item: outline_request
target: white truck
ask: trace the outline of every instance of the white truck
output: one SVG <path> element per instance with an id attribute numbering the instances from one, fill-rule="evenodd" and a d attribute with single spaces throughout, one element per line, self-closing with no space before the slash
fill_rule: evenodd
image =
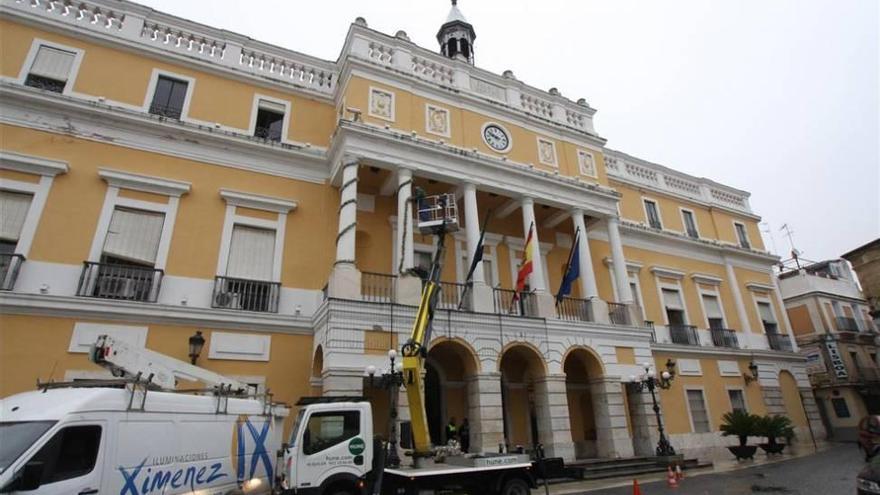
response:
<path id="1" fill-rule="evenodd" d="M 198 493 L 203 494 L 243 494 L 271 493 L 276 483 L 276 461 L 283 435 L 283 422 L 290 409 L 267 399 L 249 396 L 245 384 L 148 350 L 132 348 L 107 336 L 101 336 L 89 358 L 114 372 L 115 379 L 42 384 L 39 390 L 14 395 L 0 401 L 0 493 L 86 495 L 96 494 L 129 495 Z M 177 379 L 200 381 L 210 388 L 194 393 L 173 390 Z"/>

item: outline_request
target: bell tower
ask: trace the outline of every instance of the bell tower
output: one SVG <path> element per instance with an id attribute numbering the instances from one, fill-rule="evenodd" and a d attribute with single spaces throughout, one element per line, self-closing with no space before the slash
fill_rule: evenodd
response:
<path id="1" fill-rule="evenodd" d="M 452 6 L 445 22 L 441 27 L 437 34 L 437 39 L 440 44 L 442 54 L 450 58 L 466 61 L 472 65 L 474 64 L 474 54 L 473 45 L 476 35 L 472 25 L 466 20 L 457 5 L 457 0 L 452 0 Z"/>

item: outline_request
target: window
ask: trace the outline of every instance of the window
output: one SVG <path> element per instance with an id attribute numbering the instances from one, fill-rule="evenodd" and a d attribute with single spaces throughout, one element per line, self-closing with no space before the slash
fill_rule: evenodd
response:
<path id="1" fill-rule="evenodd" d="M 709 294 L 703 294 L 702 297 L 703 302 L 706 312 L 707 322 L 710 329 L 724 329 L 725 327 L 723 315 L 719 301 L 715 295 Z"/>
<path id="2" fill-rule="evenodd" d="M 175 119 L 180 119 L 185 101 L 188 86 L 187 82 L 164 76 L 158 76 L 153 98 L 149 111 L 152 114 Z"/>
<path id="3" fill-rule="evenodd" d="M 655 201 L 649 200 L 644 200 L 644 204 L 646 213 L 647 220 L 650 227 L 657 229 L 662 229 L 662 226 L 657 205 Z"/>
<path id="4" fill-rule="evenodd" d="M 685 325 L 684 308 L 682 304 L 680 294 L 678 290 L 662 288 L 662 294 L 669 325 Z"/>
<path id="5" fill-rule="evenodd" d="M 764 328 L 766 334 L 777 334 L 777 325 L 770 303 L 766 302 L 759 302 L 757 304 Z"/>
<path id="6" fill-rule="evenodd" d="M 735 412 L 738 411 L 747 412 L 744 395 L 742 390 L 736 389 L 729 389 L 728 394 L 731 405 L 731 410 Z"/>
<path id="7" fill-rule="evenodd" d="M 838 418 L 850 418 L 850 413 L 847 404 L 844 398 L 841 397 L 837 398 L 832 398 L 831 400 L 832 404 L 835 414 Z"/>
<path id="8" fill-rule="evenodd" d="M 42 485 L 83 476 L 91 472 L 94 468 L 99 450 L 101 438 L 101 427 L 97 425 L 68 426 L 56 433 L 52 438 L 31 460 L 43 463 L 44 467 L 41 481 Z"/>
<path id="9" fill-rule="evenodd" d="M 710 432 L 711 430 L 708 414 L 705 403 L 703 393 L 701 390 L 687 390 L 688 405 L 691 415 L 694 431 L 696 433 L 703 433 Z"/>
<path id="10" fill-rule="evenodd" d="M 264 100 L 260 100 L 258 108 L 254 132 L 254 136 L 271 141 L 280 142 L 282 138 L 285 111 L 285 107 L 280 104 Z"/>
<path id="11" fill-rule="evenodd" d="M 693 212 L 686 210 L 682 210 L 683 221 L 687 235 L 692 238 L 699 238 L 699 234 L 697 229 L 695 220 Z"/>
<path id="12" fill-rule="evenodd" d="M 41 45 L 38 50 L 25 81 L 25 85 L 59 93 L 63 92 L 70 74 L 76 54 L 72 52 Z"/>
<path id="13" fill-rule="evenodd" d="M 239 225 L 234 225 L 232 235 L 226 275 L 230 277 L 252 280 L 261 280 L 265 281 L 272 280 L 275 244 L 275 230 Z"/>
<path id="14" fill-rule="evenodd" d="M 29 209 L 33 198 L 31 194 L 6 191 L 0 191 L 0 226 L 0 255 L 13 253 L 16 247 Z"/>
<path id="15" fill-rule="evenodd" d="M 356 436 L 360 433 L 360 415 L 358 411 L 347 411 L 337 412 L 318 412 L 310 415 L 303 437 L 303 452 L 308 455 L 315 454 Z"/>
<path id="16" fill-rule="evenodd" d="M 101 262 L 154 267 L 165 217 L 163 213 L 132 209 L 123 207 L 116 207 L 113 212 L 105 240 Z"/>
<path id="17" fill-rule="evenodd" d="M 746 248 L 750 248 L 750 244 L 747 232 L 744 224 L 736 222 L 734 223 L 738 240 L 740 247 Z"/>

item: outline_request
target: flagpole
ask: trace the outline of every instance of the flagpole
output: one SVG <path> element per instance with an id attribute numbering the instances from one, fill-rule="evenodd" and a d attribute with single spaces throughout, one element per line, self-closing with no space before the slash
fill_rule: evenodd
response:
<path id="1" fill-rule="evenodd" d="M 577 226 L 575 233 L 573 242 L 570 251 L 567 262 L 566 266 L 560 286 L 556 296 L 556 306 L 558 307 L 561 301 L 561 294 L 563 286 L 565 283 L 565 279 L 571 267 L 572 262 L 576 254 L 575 252 L 575 248 L 578 244 L 579 236 L 579 232 L 580 228 Z"/>
<path id="2" fill-rule="evenodd" d="M 485 234 L 492 211 L 490 208 L 485 216 L 476 248 L 471 259 L 471 265 L 466 276 L 465 285 L 456 310 L 461 310 L 462 305 L 466 299 L 466 297 L 473 285 L 473 275 L 475 271 L 477 262 L 477 256 L 483 248 L 483 243 Z M 480 256 L 480 261 L 482 261 L 482 256 Z"/>

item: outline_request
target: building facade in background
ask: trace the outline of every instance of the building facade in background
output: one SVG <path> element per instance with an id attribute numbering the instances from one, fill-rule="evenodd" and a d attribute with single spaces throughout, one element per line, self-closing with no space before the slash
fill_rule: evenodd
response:
<path id="1" fill-rule="evenodd" d="M 878 366 L 877 328 L 869 314 L 869 307 L 847 262 L 843 258 L 816 263 L 800 261 L 794 268 L 780 272 L 778 283 L 792 328 L 801 352 L 807 359 L 807 368 L 821 415 L 829 434 L 836 439 L 855 440 L 859 421 L 869 414 L 880 414 L 880 370 Z"/>
<path id="2" fill-rule="evenodd" d="M 866 299 L 870 307 L 870 314 L 874 322 L 875 326 L 880 324 L 880 237 L 843 255 L 842 258 L 850 262 L 857 276 Z"/>
<path id="3" fill-rule="evenodd" d="M 238 378 L 291 403 L 304 394 L 364 394 L 375 404 L 378 431 L 385 431 L 389 399 L 363 377 L 366 365 L 387 366 L 386 352 L 408 338 L 420 289 L 419 268 L 428 265 L 435 241 L 414 231 L 411 196 L 417 186 L 430 194 L 455 193 L 463 229 L 448 237 L 441 300 L 427 362 L 428 413 L 435 443 L 444 442 L 441 425 L 468 417 L 473 449 L 544 443 L 550 454 L 567 458 L 652 455 L 658 437 L 649 398 L 626 384 L 649 363 L 662 370 L 673 359 L 678 377 L 659 397 L 672 444 L 687 456 L 712 456 L 732 440 L 720 436 L 721 415 L 733 409 L 790 415 L 803 442 L 823 434 L 809 380 L 771 270 L 777 258 L 765 252 L 748 193 L 609 149 L 592 124 L 595 111 L 586 101 L 531 87 L 507 71 L 499 76 L 474 66 L 476 32 L 455 6 L 438 34 L 439 52 L 414 45 L 403 31 L 391 36 L 372 30 L 362 18 L 352 23 L 337 61 L 322 60 L 124 1 L 60 2 L 2 0 L 2 55 L 0 95 L 3 290 L 0 294 L 0 396 L 28 390 L 39 380 L 103 376 L 85 357 L 89 344 L 102 332 L 186 360 L 189 337 L 199 330 L 208 339 L 198 364 Z M 521 304 L 513 302 L 516 273 L 532 225 L 534 268 Z M 556 305 L 554 299 L 575 242 L 581 274 L 571 294 Z M 486 212 L 491 212 L 472 290 L 463 290 Z"/>

